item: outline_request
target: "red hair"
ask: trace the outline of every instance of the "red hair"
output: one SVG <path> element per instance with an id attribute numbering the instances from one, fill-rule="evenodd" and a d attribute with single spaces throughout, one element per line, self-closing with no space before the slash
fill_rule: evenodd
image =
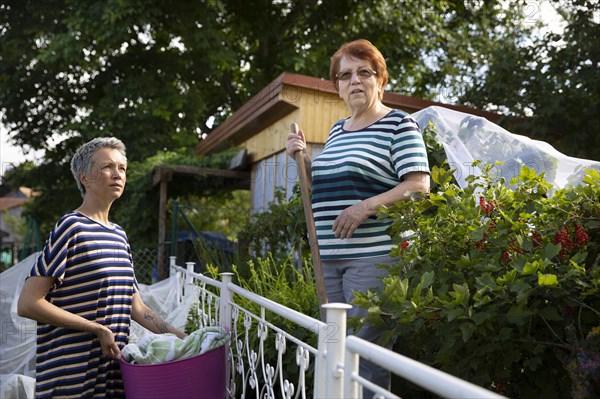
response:
<path id="1" fill-rule="evenodd" d="M 376 72 L 375 76 L 379 84 L 384 88 L 387 84 L 389 78 L 388 75 L 386 62 L 380 51 L 370 42 L 364 39 L 360 39 L 343 44 L 331 58 L 330 69 L 330 78 L 337 91 L 338 89 L 338 83 L 337 74 L 339 70 L 340 61 L 344 56 L 368 61 Z M 381 100 L 383 96 L 383 89 L 379 93 L 379 99 Z"/>

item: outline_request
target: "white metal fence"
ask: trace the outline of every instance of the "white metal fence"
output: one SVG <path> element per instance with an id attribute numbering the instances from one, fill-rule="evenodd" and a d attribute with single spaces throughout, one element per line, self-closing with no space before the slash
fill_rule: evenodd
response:
<path id="1" fill-rule="evenodd" d="M 399 398 L 395 394 L 383 389 L 360 377 L 358 371 L 360 359 L 366 359 L 388 369 L 393 373 L 442 397 L 490 399 L 504 397 L 497 394 L 354 336 L 346 336 L 346 311 L 352 307 L 346 304 L 333 303 L 322 306 L 326 322 L 315 319 L 248 291 L 232 283 L 232 273 L 222 273 L 221 282 L 193 272 L 194 263 L 188 263 L 185 268 L 176 265 L 176 257 L 170 257 L 171 275 L 181 280 L 182 291 L 179 298 L 183 301 L 185 295 L 197 295 L 200 287 L 197 309 L 199 327 L 221 325 L 229 330 L 232 338 L 229 345 L 227 365 L 227 390 L 229 398 L 362 398 L 362 387 L 372 390 L 377 398 Z M 281 325 L 277 325 L 275 319 L 284 319 L 296 327 L 292 331 L 285 331 Z M 259 310 L 253 311 L 243 306 L 244 302 Z"/>

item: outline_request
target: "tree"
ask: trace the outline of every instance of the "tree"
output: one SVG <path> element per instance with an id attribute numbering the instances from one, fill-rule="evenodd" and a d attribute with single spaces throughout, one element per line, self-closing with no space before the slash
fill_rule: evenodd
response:
<path id="1" fill-rule="evenodd" d="M 503 40 L 495 45 L 487 65 L 489 69 L 480 76 L 475 76 L 474 84 L 466 90 L 461 99 L 464 103 L 477 107 L 506 110 L 510 117 L 505 120 L 506 125 L 518 120 L 519 128 L 533 138 L 549 142 L 565 153 L 582 158 L 600 160 L 600 90 L 600 2 L 587 0 L 567 1 L 553 0 L 552 4 L 565 22 L 564 32 L 558 33 L 550 31 L 542 36 L 533 36 L 528 42 Z"/>
<path id="2" fill-rule="evenodd" d="M 2 5 L 2 69 L 0 75 L 3 89 L 0 95 L 5 123 L 10 129 L 17 144 L 46 150 L 44 161 L 28 178 L 27 183 L 44 193 L 35 200 L 31 211 L 38 220 L 48 223 L 64 210 L 65 203 L 75 207 L 79 200 L 79 194 L 72 182 L 67 161 L 78 146 L 91 138 L 103 135 L 116 135 L 126 143 L 130 163 L 138 162 L 166 149 L 192 148 L 205 125 L 211 101 L 204 101 L 205 96 L 214 99 L 210 94 L 216 85 L 210 70 L 221 63 L 228 65 L 235 53 L 222 44 L 225 40 L 218 29 L 191 29 L 194 25 L 210 27 L 214 22 L 214 12 L 206 12 L 213 6 L 191 7 L 183 3 L 120 1 L 99 2 L 71 1 L 14 1 Z M 203 46 L 194 52 L 181 51 L 177 41 L 180 32 L 199 36 Z M 56 144 L 51 141 L 53 137 L 60 141 Z"/>

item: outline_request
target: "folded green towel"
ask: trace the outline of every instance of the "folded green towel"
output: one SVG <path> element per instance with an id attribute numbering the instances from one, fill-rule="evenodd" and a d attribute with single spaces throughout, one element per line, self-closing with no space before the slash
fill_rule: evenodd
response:
<path id="1" fill-rule="evenodd" d="M 205 327 L 193 332 L 182 340 L 171 333 L 161 334 L 150 334 L 144 337 L 136 344 L 127 344 L 122 351 L 122 356 L 124 360 L 130 363 L 141 364 L 156 364 L 190 357 L 201 354 L 224 345 L 229 339 L 229 335 L 223 327 Z"/>

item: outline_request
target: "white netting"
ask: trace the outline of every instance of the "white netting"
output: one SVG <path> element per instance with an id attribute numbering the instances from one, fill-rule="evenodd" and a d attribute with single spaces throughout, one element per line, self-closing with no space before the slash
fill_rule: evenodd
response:
<path id="1" fill-rule="evenodd" d="M 17 312 L 17 301 L 26 277 L 34 264 L 38 253 L 29 256 L 4 272 L 0 274 L 0 290 L 2 330 L 0 357 L 0 374 L 4 375 L 11 374 L 22 374 L 30 377 L 34 377 L 35 369 L 36 322 L 26 318 L 18 317 Z"/>

